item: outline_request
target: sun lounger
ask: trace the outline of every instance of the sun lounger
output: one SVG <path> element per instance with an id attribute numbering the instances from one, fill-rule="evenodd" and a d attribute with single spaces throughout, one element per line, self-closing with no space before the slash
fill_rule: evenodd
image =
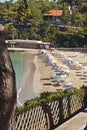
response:
<path id="1" fill-rule="evenodd" d="M 58 82 L 53 85 L 58 87 L 59 86 L 61 86 L 59 82 Z"/>

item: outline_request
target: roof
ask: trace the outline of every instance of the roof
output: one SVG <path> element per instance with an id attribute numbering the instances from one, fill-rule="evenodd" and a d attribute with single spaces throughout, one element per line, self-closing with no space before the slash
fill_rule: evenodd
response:
<path id="1" fill-rule="evenodd" d="M 21 43 L 22 44 L 23 43 L 28 44 L 26 43 L 38 44 L 42 44 L 49 45 L 50 43 L 40 41 L 34 40 L 27 40 L 29 39 L 25 40 L 19 39 L 15 39 L 13 40 L 6 40 L 5 43 L 15 44 L 18 43 L 16 44 Z"/>
<path id="2" fill-rule="evenodd" d="M 43 15 L 45 16 L 62 16 L 62 14 L 63 10 L 49 10 L 48 12 Z"/>

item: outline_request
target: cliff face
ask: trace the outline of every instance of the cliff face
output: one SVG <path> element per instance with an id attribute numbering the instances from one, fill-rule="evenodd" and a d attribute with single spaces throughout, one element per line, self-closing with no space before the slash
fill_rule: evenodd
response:
<path id="1" fill-rule="evenodd" d="M 2 32 L 0 32 L 0 130 L 12 130 L 14 127 L 14 120 L 13 122 L 14 118 L 15 111 L 16 101 L 16 89 L 15 78 L 15 74 L 10 58 L 7 50 L 4 43 L 4 36 Z"/>

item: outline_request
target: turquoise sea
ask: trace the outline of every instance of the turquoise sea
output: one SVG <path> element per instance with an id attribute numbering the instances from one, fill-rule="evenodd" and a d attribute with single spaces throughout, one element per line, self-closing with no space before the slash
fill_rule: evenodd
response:
<path id="1" fill-rule="evenodd" d="M 26 92 L 25 97 L 26 98 L 22 100 L 27 100 L 27 96 L 29 101 L 30 99 L 35 97 L 35 95 L 32 86 L 33 88 L 32 84 L 32 80 L 33 79 L 29 80 L 31 77 L 30 78 L 31 74 L 30 76 L 31 70 L 35 69 L 34 68 L 34 66 L 33 62 L 35 55 L 35 54 L 20 52 L 9 52 L 10 56 L 10 57 L 12 61 L 16 76 L 16 81 L 17 93 L 19 94 L 24 87 L 25 89 L 25 85 L 29 90 L 27 91 L 29 91 L 28 96 Z"/>

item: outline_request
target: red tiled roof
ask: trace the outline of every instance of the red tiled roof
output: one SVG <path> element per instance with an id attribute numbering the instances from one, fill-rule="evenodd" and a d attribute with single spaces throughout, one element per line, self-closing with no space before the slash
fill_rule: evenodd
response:
<path id="1" fill-rule="evenodd" d="M 49 10 L 48 12 L 43 15 L 45 16 L 62 16 L 62 14 L 63 10 Z"/>

